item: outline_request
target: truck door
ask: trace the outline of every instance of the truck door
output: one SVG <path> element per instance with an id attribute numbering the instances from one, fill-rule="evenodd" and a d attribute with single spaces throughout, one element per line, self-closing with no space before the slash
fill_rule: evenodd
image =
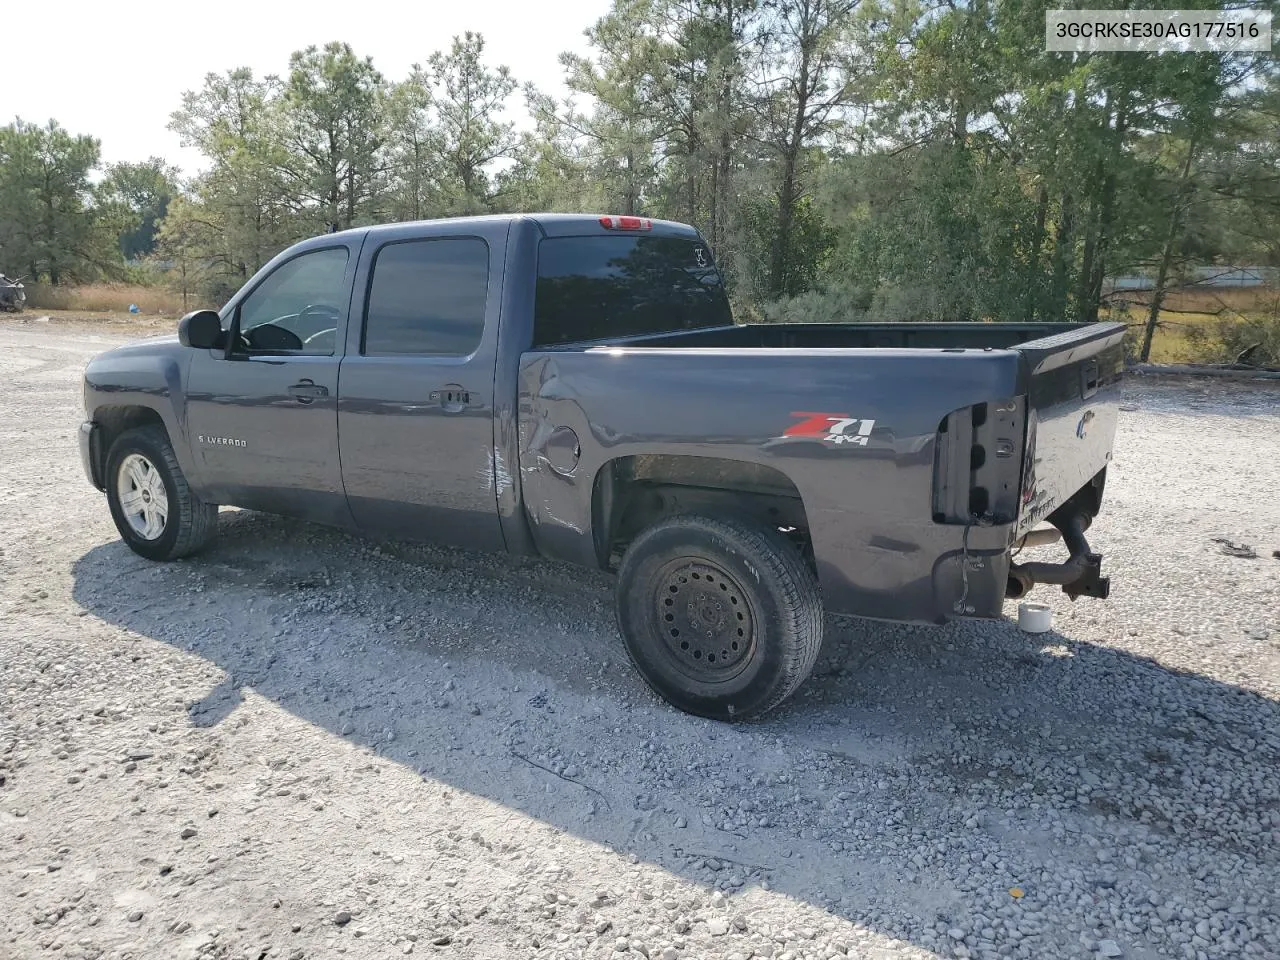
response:
<path id="1" fill-rule="evenodd" d="M 416 224 L 372 235 L 363 252 L 356 280 L 358 315 L 350 330 L 339 380 L 338 429 L 343 479 L 352 514 L 361 530 L 489 550 L 505 548 L 497 508 L 497 490 L 507 476 L 507 466 L 494 460 L 493 425 L 495 364 L 503 260 L 508 224 L 478 222 L 468 226 Z"/>
<path id="2" fill-rule="evenodd" d="M 187 395 L 188 429 L 205 496 L 214 501 L 325 522 L 350 525 L 350 516 L 342 486 L 337 445 L 337 396 L 339 364 L 361 236 L 324 238 L 283 260 L 230 302 L 223 312 L 225 327 L 238 310 L 241 341 L 229 352 L 220 349 L 195 352 L 189 373 Z"/>

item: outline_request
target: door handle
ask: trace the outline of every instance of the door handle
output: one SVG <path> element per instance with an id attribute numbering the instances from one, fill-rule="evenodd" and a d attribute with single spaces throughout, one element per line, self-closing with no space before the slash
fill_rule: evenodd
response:
<path id="1" fill-rule="evenodd" d="M 311 379 L 305 379 L 288 387 L 289 394 L 302 403 L 311 403 L 315 398 L 328 396 L 329 392 L 327 387 L 315 384 Z"/>
<path id="2" fill-rule="evenodd" d="M 446 413 L 459 413 L 472 404 L 469 391 L 465 388 L 455 384 L 450 384 L 440 390 L 431 391 L 428 396 L 430 402 L 439 403 Z"/>

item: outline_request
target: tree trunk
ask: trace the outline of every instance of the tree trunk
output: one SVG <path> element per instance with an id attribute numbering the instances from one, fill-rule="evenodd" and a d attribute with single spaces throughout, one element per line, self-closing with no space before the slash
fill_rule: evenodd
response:
<path id="1" fill-rule="evenodd" d="M 698 196 L 695 155 L 696 147 L 691 140 L 685 160 L 686 166 L 686 200 L 688 211 L 687 223 L 698 225 Z"/>
<path id="2" fill-rule="evenodd" d="M 713 241 L 722 269 L 727 269 L 729 259 L 727 250 L 728 226 L 730 211 L 732 168 L 731 160 L 734 99 L 733 85 L 738 73 L 737 32 L 735 28 L 735 6 L 733 0 L 727 0 L 724 13 L 725 33 L 724 39 L 729 51 L 728 62 L 722 66 L 718 123 L 720 127 L 718 149 L 715 166 L 715 214 L 713 218 Z"/>
<path id="3" fill-rule="evenodd" d="M 797 98 L 788 142 L 784 146 L 783 171 L 778 196 L 778 207 L 770 274 L 770 292 L 776 297 L 791 293 L 789 256 L 796 198 L 796 176 L 810 93 L 810 45 L 803 40 L 796 88 Z"/>
<path id="4" fill-rule="evenodd" d="M 1070 269 L 1074 262 L 1074 199 L 1072 193 L 1066 192 L 1062 198 L 1057 229 L 1055 233 L 1052 276 L 1049 301 L 1049 312 L 1055 322 L 1065 318 L 1067 294 L 1070 282 Z"/>
<path id="5" fill-rule="evenodd" d="M 1086 221 L 1085 238 L 1081 264 L 1077 280 L 1075 315 L 1077 321 L 1083 322 L 1088 311 L 1089 292 L 1091 287 L 1099 234 L 1100 201 L 1096 196 L 1091 198 Z"/>
<path id="6" fill-rule="evenodd" d="M 1044 277 L 1040 262 L 1045 232 L 1049 200 L 1048 186 L 1042 182 L 1038 193 L 1035 223 L 1031 243 L 1028 277 L 1027 294 L 1024 310 L 1029 320 L 1035 320 L 1041 309 Z"/>
<path id="7" fill-rule="evenodd" d="M 344 227 L 349 228 L 354 224 L 356 203 L 355 170 L 353 165 L 349 162 L 347 167 L 346 178 L 347 185 L 346 194 L 346 215 Z"/>
<path id="8" fill-rule="evenodd" d="M 731 214 L 731 183 L 732 179 L 731 158 L 731 137 L 727 132 L 722 136 L 720 157 L 716 177 L 719 199 L 717 207 L 718 217 L 715 229 L 715 252 L 721 268 L 725 273 L 732 273 L 733 263 L 728 241 L 729 233 L 728 226 Z"/>
<path id="9" fill-rule="evenodd" d="M 1170 215 L 1159 268 L 1145 327 L 1139 360 L 1144 363 L 1149 361 L 1153 337 L 1158 324 L 1160 311 L 1164 299 L 1166 286 L 1182 224 L 1182 218 L 1186 189 L 1198 145 L 1197 137 L 1193 134 L 1188 144 L 1187 154 L 1180 175 L 1174 203 Z"/>
<path id="10" fill-rule="evenodd" d="M 1172 261 L 1178 229 L 1177 225 L 1178 215 L 1176 210 L 1170 213 L 1169 228 L 1167 232 L 1155 286 L 1145 326 L 1139 360 L 1144 363 L 1149 361 L 1153 337 L 1158 324 L 1159 316 L 1164 297 L 1165 287 Z"/>
<path id="11" fill-rule="evenodd" d="M 638 201 L 636 194 L 634 164 L 634 151 L 629 147 L 626 154 L 626 189 L 624 199 L 624 215 L 635 215 Z"/>
<path id="12" fill-rule="evenodd" d="M 1120 95 L 1111 132 L 1107 158 L 1099 163 L 1101 188 L 1099 196 L 1097 220 L 1093 228 L 1093 247 L 1088 259 L 1088 271 L 1082 270 L 1080 281 L 1080 302 L 1077 309 L 1079 318 L 1084 322 L 1097 322 L 1100 305 L 1102 288 L 1107 268 L 1107 255 L 1115 218 L 1117 183 L 1117 167 L 1120 160 L 1129 117 L 1129 97 L 1127 89 L 1123 89 Z"/>
<path id="13" fill-rule="evenodd" d="M 711 167 L 709 226 L 708 235 L 713 250 L 718 247 L 719 223 L 720 212 L 719 207 L 719 167 L 718 162 Z"/>
<path id="14" fill-rule="evenodd" d="M 50 171 L 46 167 L 44 179 L 45 186 L 44 195 L 45 206 L 44 241 L 47 252 L 48 270 L 51 285 L 57 285 L 60 280 L 60 269 L 57 262 L 57 251 L 56 223 L 53 194 Z"/>
<path id="15" fill-rule="evenodd" d="M 784 295 L 788 292 L 788 259 L 795 204 L 795 152 L 789 149 L 784 162 L 784 171 L 778 194 L 778 208 L 773 247 L 771 253 L 769 289 L 772 296 L 776 298 Z"/>
<path id="16" fill-rule="evenodd" d="M 327 176 L 329 219 L 329 232 L 336 231 L 338 224 L 338 213 L 340 202 L 340 179 L 338 175 L 338 151 L 335 133 L 331 128 L 328 133 L 329 147 Z"/>
<path id="17" fill-rule="evenodd" d="M 699 203 L 700 195 L 698 175 L 699 169 L 699 155 L 701 151 L 701 139 L 698 127 L 698 119 L 701 106 L 700 90 L 706 79 L 705 72 L 699 75 L 697 59 L 687 62 L 689 82 L 689 106 L 687 122 L 687 136 L 685 164 L 686 190 L 689 216 L 687 222 L 705 230 L 707 225 L 699 218 Z"/>
<path id="18" fill-rule="evenodd" d="M 412 204 L 413 220 L 422 220 L 421 207 L 422 179 L 421 174 L 421 145 L 415 134 L 413 145 L 414 159 L 413 175 L 411 180 L 412 188 Z"/>

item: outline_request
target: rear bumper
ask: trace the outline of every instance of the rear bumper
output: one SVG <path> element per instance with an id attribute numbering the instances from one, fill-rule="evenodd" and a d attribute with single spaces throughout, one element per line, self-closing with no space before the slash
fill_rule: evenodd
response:
<path id="1" fill-rule="evenodd" d="M 90 420 L 80 424 L 79 435 L 79 444 L 83 468 L 90 483 L 96 488 L 101 491 L 105 490 L 105 484 L 101 477 L 99 467 L 101 463 L 100 451 L 101 431 L 99 426 Z"/>

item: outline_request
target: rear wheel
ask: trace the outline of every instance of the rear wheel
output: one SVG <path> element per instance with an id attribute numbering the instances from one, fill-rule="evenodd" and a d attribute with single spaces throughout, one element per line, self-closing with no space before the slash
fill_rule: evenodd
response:
<path id="1" fill-rule="evenodd" d="M 217 505 L 206 503 L 192 493 L 181 470 L 166 432 L 161 426 L 155 425 L 129 430 L 121 434 L 112 445 L 107 457 L 106 482 L 108 501 L 113 520 L 123 540 L 138 554 L 152 560 L 172 560 L 191 554 L 205 545 L 216 533 Z"/>
<path id="2" fill-rule="evenodd" d="M 695 516 L 676 516 L 660 522 L 638 536 L 622 559 L 617 586 L 618 619 L 627 649 L 642 676 L 659 695 L 685 712 L 723 720 L 744 719 L 764 714 L 786 699 L 809 675 L 821 645 L 823 617 L 820 590 L 814 574 L 793 546 L 775 531 L 734 520 Z"/>

